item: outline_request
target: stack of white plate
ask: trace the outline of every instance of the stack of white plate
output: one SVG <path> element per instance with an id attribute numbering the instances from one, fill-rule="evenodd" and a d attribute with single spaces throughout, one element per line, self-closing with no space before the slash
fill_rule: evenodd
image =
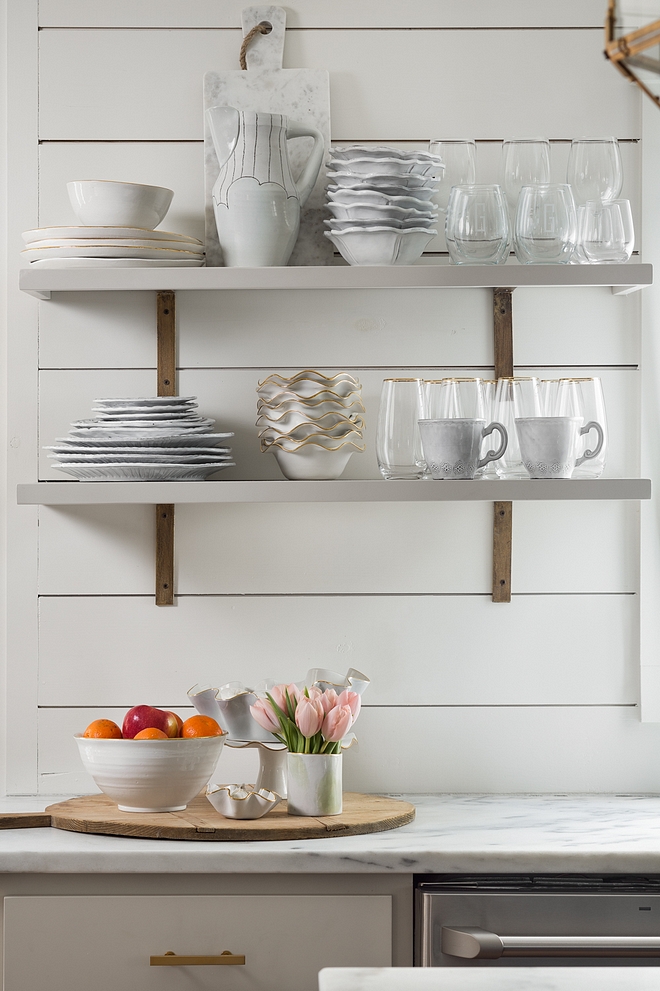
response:
<path id="1" fill-rule="evenodd" d="M 112 398 L 95 400 L 94 412 L 99 413 L 96 418 L 74 422 L 67 438 L 58 438 L 55 445 L 47 447 L 55 461 L 54 467 L 78 479 L 91 481 L 162 480 L 202 480 L 222 469 L 234 465 L 230 447 L 224 445 L 233 432 L 213 433 L 215 420 L 202 417 L 196 413 L 195 397 L 150 397 L 146 398 Z"/>
<path id="2" fill-rule="evenodd" d="M 338 478 L 354 451 L 364 451 L 363 434 L 364 424 L 360 382 L 350 374 L 342 372 L 330 377 L 313 370 L 304 370 L 288 378 L 274 373 L 258 384 L 257 422 L 262 452 L 272 451 L 284 476 L 291 479 Z"/>
<path id="3" fill-rule="evenodd" d="M 20 254 L 33 265 L 47 268 L 138 267 L 201 267 L 204 263 L 204 244 L 197 239 L 186 235 L 159 230 L 151 230 L 129 227 L 49 227 L 26 231 L 22 235 L 26 245 Z"/>
<path id="4" fill-rule="evenodd" d="M 331 184 L 327 187 L 328 207 L 334 218 L 324 222 L 329 228 L 325 235 L 332 241 L 350 264 L 377 265 L 411 263 L 419 258 L 431 239 L 437 232 L 434 227 L 438 214 L 431 200 L 445 169 L 440 157 L 421 151 L 403 151 L 385 146 L 354 146 L 334 150 L 327 164 Z"/>

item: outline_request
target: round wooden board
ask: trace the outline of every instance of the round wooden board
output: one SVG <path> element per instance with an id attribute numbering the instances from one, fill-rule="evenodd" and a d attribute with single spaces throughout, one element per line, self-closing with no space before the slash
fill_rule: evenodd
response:
<path id="1" fill-rule="evenodd" d="M 288 816 L 285 801 L 263 818 L 255 820 L 229 820 L 217 812 L 203 794 L 194 799 L 185 811 L 164 813 L 129 813 L 119 811 L 118 806 L 103 794 L 75 798 L 49 806 L 46 811 L 51 817 L 51 825 L 57 828 L 79 832 L 161 839 L 220 841 L 290 840 L 333 837 L 377 832 L 396 828 L 411 822 L 415 816 L 415 807 L 410 803 L 381 796 L 356 793 L 343 793 L 343 812 L 337 816 L 313 817 Z"/>

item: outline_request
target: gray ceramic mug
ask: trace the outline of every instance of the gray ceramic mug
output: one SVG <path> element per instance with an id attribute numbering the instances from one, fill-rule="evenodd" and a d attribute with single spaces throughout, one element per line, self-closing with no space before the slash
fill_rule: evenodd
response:
<path id="1" fill-rule="evenodd" d="M 420 420 L 419 425 L 424 457 L 434 479 L 473 479 L 477 470 L 490 462 L 500 459 L 507 448 L 508 436 L 505 427 L 496 421 L 486 425 L 486 419 L 449 418 L 445 419 Z M 501 434 L 501 444 L 497 450 L 489 450 L 483 458 L 479 457 L 482 442 L 485 437 L 491 434 L 495 429 Z"/>
<path id="2" fill-rule="evenodd" d="M 583 425 L 580 417 L 530 417 L 528 418 L 516 418 L 515 422 L 523 464 L 532 478 L 570 478 L 575 467 L 586 461 L 597 457 L 601 450 L 604 442 L 604 435 L 602 426 L 594 420 Z M 579 438 L 594 429 L 598 436 L 597 446 L 592 450 L 587 449 L 581 457 L 577 456 Z"/>

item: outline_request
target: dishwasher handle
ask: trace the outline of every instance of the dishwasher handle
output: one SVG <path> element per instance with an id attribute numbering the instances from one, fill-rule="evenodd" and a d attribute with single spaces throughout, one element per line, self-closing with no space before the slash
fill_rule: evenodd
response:
<path id="1" fill-rule="evenodd" d="M 512 957 L 660 957 L 660 937 L 648 936 L 643 937 L 633 936 L 501 936 L 476 927 L 441 927 L 441 951 L 448 955 L 466 959 L 497 959 L 505 956 Z"/>

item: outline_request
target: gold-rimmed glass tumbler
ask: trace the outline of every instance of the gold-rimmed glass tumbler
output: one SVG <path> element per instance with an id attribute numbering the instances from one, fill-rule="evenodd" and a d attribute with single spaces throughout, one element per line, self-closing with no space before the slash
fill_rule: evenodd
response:
<path id="1" fill-rule="evenodd" d="M 426 464 L 423 457 L 418 421 L 424 418 L 425 408 L 424 385 L 423 380 L 416 378 L 384 379 L 382 386 L 376 437 L 376 450 L 378 465 L 382 476 L 387 479 L 420 479 L 426 474 Z"/>

